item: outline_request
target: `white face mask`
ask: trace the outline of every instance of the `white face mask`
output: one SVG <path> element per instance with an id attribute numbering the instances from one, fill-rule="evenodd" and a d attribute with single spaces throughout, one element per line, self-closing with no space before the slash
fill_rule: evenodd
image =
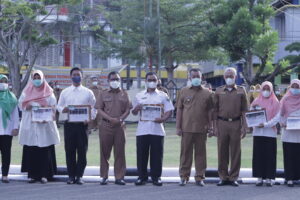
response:
<path id="1" fill-rule="evenodd" d="M 157 82 L 147 82 L 147 88 L 153 89 L 157 87 Z"/>
<path id="2" fill-rule="evenodd" d="M 113 81 L 109 82 L 111 88 L 116 89 L 120 87 L 120 81 Z"/>
<path id="3" fill-rule="evenodd" d="M 3 91 L 8 89 L 8 84 L 6 83 L 0 83 L 0 91 Z"/>
<path id="4" fill-rule="evenodd" d="M 267 90 L 263 90 L 262 92 L 262 96 L 266 98 L 268 98 L 271 94 L 271 92 Z"/>
<path id="5" fill-rule="evenodd" d="M 226 78 L 225 80 L 226 84 L 230 86 L 235 84 L 235 79 L 230 78 Z"/>
<path id="6" fill-rule="evenodd" d="M 97 86 L 98 85 L 98 81 L 93 81 L 92 84 L 93 86 Z"/>

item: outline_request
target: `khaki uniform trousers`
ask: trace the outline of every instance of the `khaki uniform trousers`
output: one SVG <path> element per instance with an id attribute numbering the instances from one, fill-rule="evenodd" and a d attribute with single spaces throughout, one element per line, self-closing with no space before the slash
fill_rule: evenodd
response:
<path id="1" fill-rule="evenodd" d="M 201 133 L 186 133 L 186 132 L 182 134 L 181 143 L 180 165 L 179 173 L 181 178 L 187 180 L 189 180 L 193 159 L 193 154 L 194 152 L 195 167 L 196 171 L 195 176 L 195 180 L 198 181 L 203 180 L 205 177 L 205 171 L 207 166 L 206 153 L 206 146 L 207 134 Z"/>
<path id="2" fill-rule="evenodd" d="M 104 178 L 108 178 L 109 166 L 109 161 L 112 149 L 113 147 L 114 153 L 114 174 L 116 179 L 123 179 L 125 175 L 126 171 L 125 149 L 125 143 L 126 141 L 125 136 L 125 132 L 123 127 L 109 128 L 102 125 L 101 125 L 99 130 L 100 144 L 100 176 Z M 102 124 L 106 123 L 102 121 L 101 124 Z"/>
<path id="3" fill-rule="evenodd" d="M 218 171 L 220 179 L 225 181 L 227 180 L 231 181 L 235 181 L 238 180 L 241 163 L 241 124 L 240 120 L 229 122 L 221 120 L 220 121 L 219 119 L 217 124 L 219 133 L 218 138 Z M 228 172 L 229 160 L 230 158 L 230 169 Z"/>

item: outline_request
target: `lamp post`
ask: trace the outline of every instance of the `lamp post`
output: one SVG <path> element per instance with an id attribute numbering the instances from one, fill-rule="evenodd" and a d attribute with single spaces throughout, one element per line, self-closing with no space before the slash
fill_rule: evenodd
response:
<path id="1" fill-rule="evenodd" d="M 160 27 L 161 29 L 160 24 L 160 0 L 157 0 L 157 12 L 158 28 L 158 66 L 159 78 L 161 78 L 161 42 L 160 37 L 161 31 Z"/>

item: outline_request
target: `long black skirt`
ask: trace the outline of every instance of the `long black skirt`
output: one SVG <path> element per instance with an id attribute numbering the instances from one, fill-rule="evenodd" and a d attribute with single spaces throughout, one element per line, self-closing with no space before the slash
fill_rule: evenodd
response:
<path id="1" fill-rule="evenodd" d="M 56 158 L 55 153 L 55 149 L 54 145 L 47 147 L 28 146 L 24 145 L 23 150 L 21 172 L 28 172 L 28 178 L 33 178 L 31 179 L 39 180 L 44 177 L 50 180 L 53 178 L 53 177 L 57 172 Z"/>
<path id="2" fill-rule="evenodd" d="M 284 165 L 284 170 L 285 178 L 287 181 L 290 180 L 299 180 L 300 178 L 300 143 L 293 143 L 283 142 L 283 147 Z"/>
<path id="3" fill-rule="evenodd" d="M 275 179 L 276 175 L 276 164 L 277 146 L 277 142 L 276 138 L 259 136 L 254 136 L 253 139 L 253 157 L 252 161 L 253 177 L 255 177 L 265 179 Z"/>

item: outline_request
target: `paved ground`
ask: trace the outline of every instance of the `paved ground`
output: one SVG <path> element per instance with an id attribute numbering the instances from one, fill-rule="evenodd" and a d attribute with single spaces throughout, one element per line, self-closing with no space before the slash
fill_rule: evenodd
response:
<path id="1" fill-rule="evenodd" d="M 252 184 L 243 184 L 238 187 L 226 186 L 218 187 L 214 184 L 208 184 L 204 187 L 195 186 L 194 184 L 189 184 L 185 187 L 181 187 L 174 183 L 165 184 L 161 187 L 156 187 L 149 183 L 145 186 L 141 186 L 137 187 L 130 183 L 125 186 L 118 186 L 111 183 L 106 186 L 102 186 L 97 183 L 87 183 L 81 186 L 77 185 L 68 185 L 63 182 L 48 183 L 43 185 L 39 183 L 29 184 L 25 182 L 15 181 L 11 181 L 11 183 L 7 184 L 0 183 L 0 199 L 11 200 L 16 200 L 20 199 L 25 200 L 51 199 L 59 200 L 61 199 L 66 200 L 70 199 L 75 200 L 79 199 L 90 200 L 96 199 L 107 200 L 133 200 L 137 199 L 142 200 L 190 200 L 194 199 L 225 200 L 248 200 L 253 199 L 258 200 L 279 199 L 290 200 L 299 199 L 300 193 L 300 185 L 296 186 L 293 188 L 289 188 L 284 185 L 270 187 L 257 187 Z"/>

